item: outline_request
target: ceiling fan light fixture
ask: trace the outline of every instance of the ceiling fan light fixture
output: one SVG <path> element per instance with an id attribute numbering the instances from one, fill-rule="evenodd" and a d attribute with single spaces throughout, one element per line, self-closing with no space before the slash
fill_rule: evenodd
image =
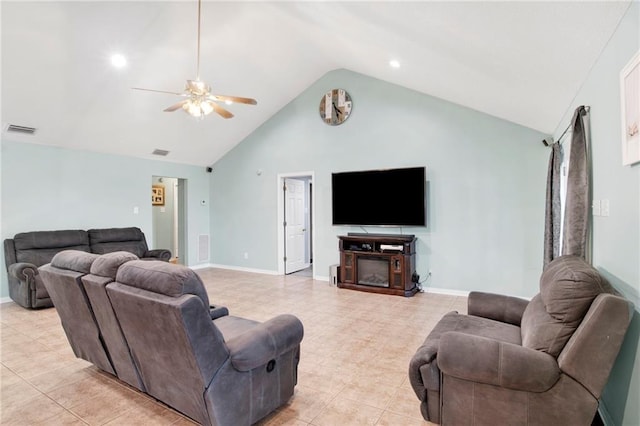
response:
<path id="1" fill-rule="evenodd" d="M 189 102 L 185 103 L 183 107 L 183 108 L 186 112 L 192 116 L 197 117 L 201 117 L 202 113 L 200 107 L 190 100 Z"/>
<path id="2" fill-rule="evenodd" d="M 203 95 L 209 93 L 211 89 L 207 84 L 202 81 L 198 80 L 188 80 L 187 85 L 185 89 L 187 92 L 199 95 Z"/>
<path id="3" fill-rule="evenodd" d="M 229 111 L 220 106 L 217 102 L 224 102 L 228 105 L 235 103 L 254 105 L 258 104 L 255 99 L 243 97 L 211 94 L 211 87 L 199 79 L 200 63 L 200 44 L 201 6 L 202 0 L 198 0 L 198 21 L 197 44 L 197 53 L 196 78 L 193 80 L 187 80 L 185 88 L 183 93 L 178 93 L 160 90 L 147 89 L 135 87 L 132 89 L 171 94 L 180 96 L 185 99 L 164 109 L 165 112 L 172 112 L 182 108 L 187 113 L 195 117 L 202 118 L 212 112 L 215 112 L 226 120 L 235 116 Z"/>
<path id="4" fill-rule="evenodd" d="M 192 99 L 185 102 L 182 106 L 183 110 L 190 115 L 197 118 L 202 118 L 207 115 L 214 111 L 213 107 L 210 103 L 206 101 L 202 101 L 198 99 Z"/>
<path id="5" fill-rule="evenodd" d="M 213 112 L 213 108 L 209 101 L 205 101 L 200 104 L 200 108 L 203 114 L 203 115 L 207 115 Z"/>

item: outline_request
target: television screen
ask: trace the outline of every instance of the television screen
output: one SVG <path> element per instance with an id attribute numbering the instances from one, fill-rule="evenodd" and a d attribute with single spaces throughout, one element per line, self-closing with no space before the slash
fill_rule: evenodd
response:
<path id="1" fill-rule="evenodd" d="M 426 176 L 425 167 L 404 168 L 332 173 L 332 218 L 334 225 L 366 225 L 389 226 L 426 226 Z"/>

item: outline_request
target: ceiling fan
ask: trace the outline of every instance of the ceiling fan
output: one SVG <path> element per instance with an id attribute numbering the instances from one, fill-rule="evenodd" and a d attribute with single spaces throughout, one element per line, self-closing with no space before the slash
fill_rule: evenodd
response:
<path id="1" fill-rule="evenodd" d="M 200 35 L 201 13 L 201 0 L 198 0 L 198 25 L 197 48 L 197 71 L 195 80 L 188 80 L 185 89 L 182 93 L 133 87 L 133 89 L 147 91 L 172 94 L 186 98 L 179 102 L 166 108 L 164 112 L 172 112 L 181 109 L 193 116 L 202 118 L 214 111 L 225 119 L 233 118 L 233 114 L 218 104 L 223 101 L 226 104 L 239 103 L 253 105 L 257 104 L 256 99 L 234 96 L 220 95 L 211 93 L 211 87 L 199 79 L 200 61 Z"/>

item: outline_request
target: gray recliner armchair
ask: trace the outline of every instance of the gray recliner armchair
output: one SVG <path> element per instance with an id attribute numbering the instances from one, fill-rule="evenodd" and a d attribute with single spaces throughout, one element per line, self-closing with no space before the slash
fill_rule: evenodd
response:
<path id="1" fill-rule="evenodd" d="M 157 261 L 130 261 L 119 267 L 115 282 L 107 285 L 107 293 L 138 368 L 147 393 L 204 425 L 249 425 L 255 423 L 286 402 L 293 394 L 297 379 L 297 369 L 303 330 L 302 323 L 293 315 L 280 315 L 262 323 L 227 315 L 212 320 L 208 297 L 200 278 L 189 268 Z"/>
<path id="2" fill-rule="evenodd" d="M 410 362 L 409 376 L 412 387 L 420 401 L 421 413 L 426 420 L 445 425 L 473 424 L 478 425 L 590 425 L 598 406 L 598 402 L 620 348 L 633 313 L 633 305 L 622 297 L 586 261 L 574 256 L 561 256 L 549 264 L 541 276 L 539 293 L 530 301 L 501 295 L 473 292 L 468 297 L 468 316 L 450 312 L 438 322 Z"/>

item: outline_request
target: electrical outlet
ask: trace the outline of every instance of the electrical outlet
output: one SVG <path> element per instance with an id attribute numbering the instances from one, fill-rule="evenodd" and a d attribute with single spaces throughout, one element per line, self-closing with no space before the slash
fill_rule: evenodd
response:
<path id="1" fill-rule="evenodd" d="M 244 259 L 248 259 L 249 255 L 248 252 L 244 252 Z"/>
<path id="2" fill-rule="evenodd" d="M 610 215 L 609 201 L 608 199 L 604 199 L 602 200 L 601 201 L 601 215 L 607 217 Z"/>
<path id="3" fill-rule="evenodd" d="M 601 216 L 601 201 L 599 200 L 593 200 L 592 208 L 592 212 L 593 216 Z"/>

